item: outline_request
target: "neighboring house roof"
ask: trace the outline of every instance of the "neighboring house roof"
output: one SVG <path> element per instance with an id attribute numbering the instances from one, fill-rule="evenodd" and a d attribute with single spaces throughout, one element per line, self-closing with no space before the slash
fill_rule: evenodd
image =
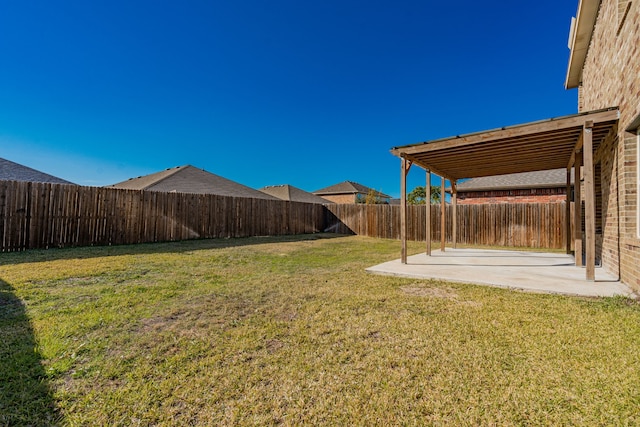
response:
<path id="1" fill-rule="evenodd" d="M 260 191 L 280 199 L 288 201 L 322 204 L 332 203 L 327 200 L 293 186 L 289 185 L 277 185 L 275 186 L 267 186 L 259 190 Z"/>
<path id="2" fill-rule="evenodd" d="M 168 169 L 148 175 L 130 179 L 107 187 L 115 188 L 167 192 L 195 193 L 200 194 L 213 194 L 225 196 L 255 198 L 277 200 L 276 198 L 238 183 L 190 165 L 186 165 Z"/>
<path id="3" fill-rule="evenodd" d="M 327 195 L 350 194 L 360 194 L 367 195 L 372 189 L 379 197 L 386 198 L 390 198 L 390 196 L 355 182 L 349 181 L 345 181 L 319 190 L 314 191 L 313 194 L 318 195 Z"/>
<path id="4" fill-rule="evenodd" d="M 474 178 L 458 183 L 457 188 L 458 193 L 462 192 L 481 191 L 492 191 L 512 189 L 551 188 L 566 187 L 566 169 L 556 169 L 552 170 L 540 171 Z M 447 188 L 447 192 L 451 192 L 451 188 Z"/>
<path id="5" fill-rule="evenodd" d="M 0 158 L 0 180 L 22 181 L 47 183 L 66 184 L 76 185 L 74 183 L 54 176 L 8 160 L 6 159 Z"/>

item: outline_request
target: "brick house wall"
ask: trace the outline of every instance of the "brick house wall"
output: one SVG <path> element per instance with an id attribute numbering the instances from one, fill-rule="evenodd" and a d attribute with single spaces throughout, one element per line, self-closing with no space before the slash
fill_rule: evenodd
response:
<path id="1" fill-rule="evenodd" d="M 338 194 L 334 195 L 319 195 L 323 198 L 331 202 L 338 204 L 352 204 L 356 203 L 356 194 Z"/>
<path id="2" fill-rule="evenodd" d="M 582 83 L 579 89 L 579 111 L 588 111 L 615 106 L 619 106 L 620 118 L 617 132 L 603 143 L 596 154 L 595 159 L 600 165 L 602 184 L 601 192 L 604 227 L 602 239 L 602 254 L 603 266 L 608 270 L 620 274 L 620 280 L 640 292 L 640 240 L 638 236 L 637 198 L 638 176 L 637 153 L 638 137 L 624 131 L 640 113 L 640 0 L 602 0 L 583 69 Z"/>
<path id="3" fill-rule="evenodd" d="M 490 204 L 513 203 L 558 203 L 566 201 L 566 186 L 561 188 L 516 189 L 508 190 L 482 191 L 472 191 L 458 192 L 458 204 Z"/>

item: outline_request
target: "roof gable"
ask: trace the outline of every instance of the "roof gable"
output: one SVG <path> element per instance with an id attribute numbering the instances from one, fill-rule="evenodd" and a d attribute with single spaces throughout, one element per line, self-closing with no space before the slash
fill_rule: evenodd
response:
<path id="1" fill-rule="evenodd" d="M 390 196 L 355 182 L 351 181 L 345 181 L 319 190 L 314 191 L 313 194 L 318 195 L 327 195 L 350 194 L 358 194 L 367 195 L 370 191 L 374 191 L 378 197 L 389 198 Z"/>
<path id="2" fill-rule="evenodd" d="M 187 166 L 181 166 L 179 167 L 171 168 L 147 175 L 129 179 L 125 181 L 111 185 L 109 187 L 125 189 L 146 190 L 162 181 L 166 178 L 178 172 Z"/>
<path id="3" fill-rule="evenodd" d="M 255 198 L 277 200 L 276 198 L 236 182 L 189 165 L 167 169 L 153 174 L 131 179 L 109 186 L 115 188 L 167 192 L 193 193 L 200 194 L 214 194 L 224 196 Z"/>
<path id="4" fill-rule="evenodd" d="M 0 180 L 35 182 L 47 183 L 66 184 L 76 185 L 74 183 L 34 169 L 8 160 L 0 157 Z"/>
<path id="5" fill-rule="evenodd" d="M 322 204 L 332 203 L 327 200 L 313 194 L 290 185 L 278 185 L 274 186 L 267 186 L 259 190 L 260 191 L 283 200 L 299 202 Z"/>

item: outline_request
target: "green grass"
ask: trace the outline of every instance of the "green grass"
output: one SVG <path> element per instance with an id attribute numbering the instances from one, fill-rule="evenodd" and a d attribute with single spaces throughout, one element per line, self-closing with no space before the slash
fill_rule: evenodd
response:
<path id="1" fill-rule="evenodd" d="M 486 287 L 368 275 L 364 268 L 399 256 L 399 242 L 357 237 L 330 238 L 323 235 L 282 238 L 258 238 L 24 252 L 0 255 L 0 425 L 502 425 L 640 425 L 640 304 L 623 298 L 593 299 L 523 293 Z M 410 251 L 417 252 L 423 244 L 409 242 Z"/>

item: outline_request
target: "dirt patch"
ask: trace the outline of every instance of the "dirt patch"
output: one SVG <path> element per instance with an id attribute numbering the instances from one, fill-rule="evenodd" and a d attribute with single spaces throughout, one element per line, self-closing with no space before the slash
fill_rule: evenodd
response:
<path id="1" fill-rule="evenodd" d="M 167 331 L 175 333 L 180 336 L 197 336 L 205 333 L 212 328 L 227 328 L 236 326 L 251 314 L 251 306 L 250 302 L 237 297 L 212 294 L 193 298 L 185 302 L 182 307 L 175 308 L 167 314 L 154 316 L 140 320 L 137 327 L 138 332 L 142 333 Z"/>
<path id="2" fill-rule="evenodd" d="M 410 285 L 401 287 L 400 290 L 406 294 L 419 297 L 425 297 L 446 299 L 454 301 L 460 305 L 477 308 L 483 306 L 479 302 L 467 300 L 460 300 L 458 295 L 453 288 L 429 287 L 423 284 L 415 283 Z"/>
<path id="3" fill-rule="evenodd" d="M 409 295 L 415 296 L 440 298 L 447 299 L 457 299 L 458 297 L 457 293 L 452 289 L 448 288 L 430 287 L 420 284 L 411 284 L 413 285 L 404 286 L 400 288 L 403 292 Z"/>
<path id="4" fill-rule="evenodd" d="M 482 307 L 482 303 L 475 301 L 459 301 L 459 304 L 462 305 L 474 308 L 477 308 Z"/>
<path id="5" fill-rule="evenodd" d="M 285 344 L 281 341 L 277 339 L 271 339 L 266 342 L 266 348 L 268 352 L 268 353 L 272 354 L 283 348 Z"/>

